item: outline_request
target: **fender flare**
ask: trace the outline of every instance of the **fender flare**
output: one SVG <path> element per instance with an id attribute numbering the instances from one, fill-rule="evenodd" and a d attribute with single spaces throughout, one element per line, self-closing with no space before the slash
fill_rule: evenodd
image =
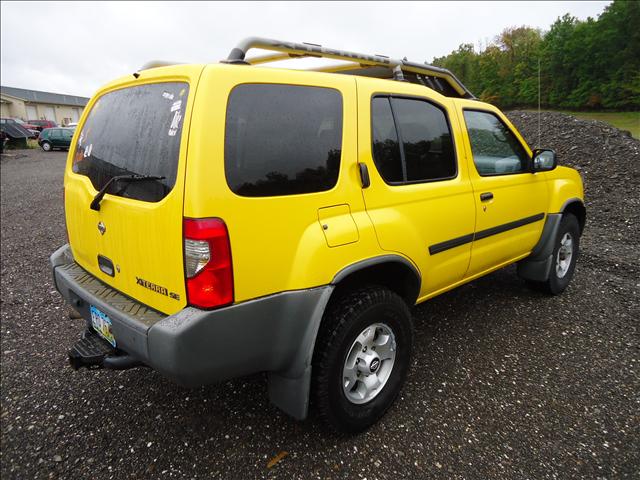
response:
<path id="1" fill-rule="evenodd" d="M 309 403 L 312 368 L 312 361 L 316 340 L 324 313 L 336 286 L 353 274 L 371 267 L 390 263 L 400 265 L 410 270 L 414 276 L 415 292 L 414 302 L 419 292 L 421 281 L 421 277 L 415 265 L 406 258 L 396 254 L 388 254 L 359 261 L 344 267 L 335 275 L 330 284 L 326 286 L 316 304 L 311 316 L 304 336 L 286 371 L 268 372 L 268 390 L 270 401 L 286 413 L 296 419 L 301 420 L 307 418 Z M 414 297 L 414 291 L 409 294 Z"/>
<path id="2" fill-rule="evenodd" d="M 517 272 L 520 277 L 526 280 L 541 282 L 546 281 L 549 277 L 553 261 L 552 257 L 555 239 L 563 216 L 571 205 L 577 204 L 584 210 L 584 205 L 581 199 L 577 198 L 572 198 L 565 201 L 559 213 L 551 213 L 547 214 L 541 237 L 532 250 L 529 256 L 517 263 Z"/>

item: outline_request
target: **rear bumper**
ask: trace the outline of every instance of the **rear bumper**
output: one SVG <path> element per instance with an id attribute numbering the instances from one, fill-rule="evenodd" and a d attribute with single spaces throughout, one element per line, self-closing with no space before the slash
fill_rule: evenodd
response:
<path id="1" fill-rule="evenodd" d="M 110 317 L 117 347 L 178 383 L 191 386 L 203 385 L 230 378 L 263 371 L 276 373 L 279 378 L 298 379 L 309 375 L 313 345 L 322 314 L 333 287 L 327 286 L 281 293 L 210 311 L 205 311 L 188 307 L 173 315 L 168 316 L 151 309 L 118 292 L 85 271 L 74 261 L 69 246 L 65 244 L 51 256 L 55 285 L 64 298 L 90 323 L 89 305 L 94 305 Z"/>

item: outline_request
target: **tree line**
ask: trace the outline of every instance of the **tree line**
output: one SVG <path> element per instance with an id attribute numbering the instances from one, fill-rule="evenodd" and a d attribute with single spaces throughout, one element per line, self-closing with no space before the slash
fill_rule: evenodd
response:
<path id="1" fill-rule="evenodd" d="M 472 44 L 463 44 L 449 55 L 433 59 L 433 64 L 450 70 L 480 99 L 496 104 L 503 108 L 516 107 L 533 107 L 538 105 L 538 73 L 540 72 L 540 98 L 542 106 L 554 108 L 640 110 L 640 1 L 613 0 L 596 19 L 590 17 L 583 22 L 568 14 L 556 20 L 547 32 L 525 26 L 506 29 L 482 51 L 477 52 Z"/>

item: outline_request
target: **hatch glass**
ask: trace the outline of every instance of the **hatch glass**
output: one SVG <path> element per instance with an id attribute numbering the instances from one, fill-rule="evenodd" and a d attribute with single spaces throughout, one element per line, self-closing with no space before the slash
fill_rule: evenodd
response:
<path id="1" fill-rule="evenodd" d="M 102 96 L 93 106 L 78 136 L 73 162 L 73 172 L 89 177 L 94 188 L 99 191 L 113 176 L 128 175 L 139 175 L 165 177 L 163 179 L 140 182 L 113 182 L 105 193 L 150 202 L 160 201 L 171 191 L 175 183 L 178 166 L 182 128 L 189 88 L 186 82 L 166 82 L 135 86 L 113 91 Z"/>

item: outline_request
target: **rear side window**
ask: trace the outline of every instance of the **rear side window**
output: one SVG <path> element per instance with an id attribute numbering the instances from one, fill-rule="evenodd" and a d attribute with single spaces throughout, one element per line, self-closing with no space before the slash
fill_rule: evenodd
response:
<path id="1" fill-rule="evenodd" d="M 253 197 L 287 195 L 326 191 L 335 186 L 338 178 L 341 154 L 342 134 L 342 97 L 338 91 L 327 88 L 286 85 L 262 84 L 243 84 L 234 88 L 229 97 L 226 119 L 225 144 L 225 170 L 227 182 L 231 190 L 238 195 Z"/>
<path id="2" fill-rule="evenodd" d="M 181 135 L 189 88 L 187 83 L 178 82 L 141 85 L 117 90 L 103 95 L 93 106 L 78 137 L 73 164 L 73 172 L 89 177 L 95 189 L 99 190 L 114 176 L 134 174 L 138 175 L 164 177 L 164 179 L 133 182 L 113 182 L 106 193 L 151 202 L 159 201 L 169 193 L 175 184 L 179 159 Z"/>
<path id="3" fill-rule="evenodd" d="M 383 97 L 379 96 L 372 99 L 372 118 L 373 152 L 375 164 L 384 180 L 390 184 L 427 182 L 454 178 L 457 173 L 457 164 L 453 140 L 447 118 L 444 110 L 424 100 L 409 98 Z"/>
<path id="4" fill-rule="evenodd" d="M 497 116 L 489 112 L 465 110 L 464 115 L 470 141 L 474 163 L 478 172 L 482 176 L 522 173 L 528 171 L 529 157 L 526 151 L 515 135 Z"/>

